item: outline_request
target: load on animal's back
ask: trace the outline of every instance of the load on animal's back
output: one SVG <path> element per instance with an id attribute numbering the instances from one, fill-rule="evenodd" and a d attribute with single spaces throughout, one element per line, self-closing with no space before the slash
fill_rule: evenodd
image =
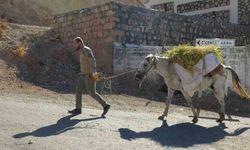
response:
<path id="1" fill-rule="evenodd" d="M 175 90 L 181 91 L 191 108 L 194 115 L 193 122 L 197 122 L 199 113 L 195 109 L 192 103 L 191 97 L 193 96 L 194 92 L 198 91 L 201 95 L 202 91 L 212 88 L 213 92 L 219 103 L 221 107 L 219 113 L 220 118 L 216 121 L 221 122 L 225 119 L 225 103 L 224 98 L 228 92 L 228 88 L 230 88 L 241 96 L 245 98 L 250 99 L 249 95 L 241 84 L 239 78 L 237 74 L 231 67 L 223 65 L 223 61 L 224 63 L 222 52 L 220 48 L 215 46 L 209 46 L 195 47 L 187 45 L 184 45 L 173 48 L 173 49 L 163 53 L 163 56 L 148 55 L 144 60 L 141 65 L 138 69 L 136 76 L 137 80 L 142 81 L 146 76 L 150 70 L 155 70 L 163 77 L 165 82 L 168 87 L 168 96 L 166 101 L 166 105 L 165 109 L 163 113 L 158 119 L 164 119 L 167 115 L 169 106 Z"/>
<path id="2" fill-rule="evenodd" d="M 172 63 L 178 64 L 180 65 L 187 70 L 192 72 L 193 70 L 194 72 L 195 66 L 196 64 L 207 55 L 212 53 L 213 54 L 214 54 L 216 58 L 219 62 L 224 63 L 223 55 L 220 47 L 214 46 L 216 45 L 200 46 L 181 45 L 177 47 L 175 47 L 172 49 L 163 53 L 163 56 L 167 57 Z"/>
<path id="3" fill-rule="evenodd" d="M 239 78 L 237 74 L 231 67 L 223 65 L 224 61 L 222 50 L 220 47 L 214 45 L 202 46 L 196 46 L 196 47 L 188 45 L 181 45 L 163 53 L 163 55 L 167 57 L 174 65 L 176 71 L 180 78 L 181 78 L 184 90 L 188 92 L 191 97 L 195 90 L 195 86 L 199 85 L 202 81 L 202 78 L 207 76 L 211 77 L 217 74 L 223 75 L 227 76 L 227 74 L 232 73 L 231 77 L 233 85 L 226 85 L 225 90 L 227 95 L 228 91 L 228 87 L 229 87 L 236 92 L 238 92 L 241 97 L 246 98 L 250 98 L 250 97 L 245 90 L 241 84 Z"/>

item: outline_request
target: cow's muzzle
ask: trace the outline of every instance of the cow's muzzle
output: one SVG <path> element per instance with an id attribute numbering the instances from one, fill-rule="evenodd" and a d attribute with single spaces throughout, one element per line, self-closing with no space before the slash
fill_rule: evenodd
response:
<path id="1" fill-rule="evenodd" d="M 135 80 L 138 81 L 144 80 L 143 79 L 145 75 L 142 73 L 136 73 L 135 76 Z"/>

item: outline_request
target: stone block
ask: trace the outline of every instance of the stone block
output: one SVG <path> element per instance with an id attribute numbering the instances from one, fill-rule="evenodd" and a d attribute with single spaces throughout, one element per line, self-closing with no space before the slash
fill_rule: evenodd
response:
<path id="1" fill-rule="evenodd" d="M 105 39 L 105 43 L 112 43 L 113 41 L 113 37 L 112 36 L 110 37 L 106 37 Z"/>

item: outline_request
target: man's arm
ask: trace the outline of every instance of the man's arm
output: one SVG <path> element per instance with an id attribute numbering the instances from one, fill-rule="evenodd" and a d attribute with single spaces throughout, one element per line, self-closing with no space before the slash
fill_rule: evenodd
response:
<path id="1" fill-rule="evenodd" d="M 88 59 L 91 64 L 93 68 L 94 74 L 96 71 L 96 60 L 91 49 L 89 48 L 84 48 L 83 50 L 84 54 L 88 57 Z"/>

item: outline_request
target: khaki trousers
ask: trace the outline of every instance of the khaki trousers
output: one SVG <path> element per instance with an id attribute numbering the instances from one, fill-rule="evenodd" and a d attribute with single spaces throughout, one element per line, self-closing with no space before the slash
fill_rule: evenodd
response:
<path id="1" fill-rule="evenodd" d="M 104 107 L 107 105 L 103 98 L 96 92 L 96 81 L 93 80 L 91 76 L 91 74 L 87 74 L 85 75 L 80 75 L 78 81 L 76 88 L 76 109 L 81 109 L 82 107 L 82 98 L 83 90 L 87 90 L 86 91 L 90 96 L 96 100 Z"/>

